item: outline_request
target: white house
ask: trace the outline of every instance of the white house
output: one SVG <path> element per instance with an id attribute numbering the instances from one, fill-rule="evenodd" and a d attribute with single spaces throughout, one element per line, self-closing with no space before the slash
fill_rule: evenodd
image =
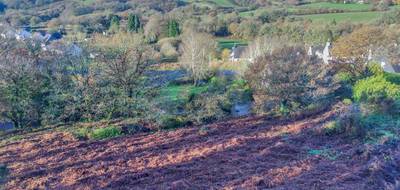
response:
<path id="1" fill-rule="evenodd" d="M 332 57 L 330 53 L 331 45 L 330 41 L 329 43 L 328 41 L 325 46 L 310 46 L 308 51 L 308 55 L 314 55 L 321 59 L 322 59 L 325 64 L 329 64 L 329 63 L 332 59 Z"/>

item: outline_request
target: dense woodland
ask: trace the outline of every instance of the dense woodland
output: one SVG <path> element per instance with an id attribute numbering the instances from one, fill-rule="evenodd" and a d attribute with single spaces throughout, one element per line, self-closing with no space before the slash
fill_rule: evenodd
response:
<path id="1" fill-rule="evenodd" d="M 399 161 L 400 111 L 400 2 L 395 0 L 343 1 L 269 0 L 219 0 L 211 1 L 189 0 L 70 0 L 0 0 L 0 125 L 11 124 L 13 129 L 1 131 L 1 148 L 42 130 L 51 134 L 55 131 L 70 135 L 77 141 L 89 143 L 116 138 L 143 138 L 137 135 L 168 134 L 187 130 L 191 133 L 207 136 L 213 125 L 226 127 L 224 121 L 243 122 L 237 118 L 287 125 L 281 135 L 298 143 L 291 133 L 289 122 L 325 118 L 318 124 L 308 124 L 314 126 L 310 139 L 318 139 L 318 143 L 334 143 L 331 148 L 362 147 L 360 151 L 386 151 L 385 164 L 390 163 L 391 172 L 386 179 L 377 178 L 371 170 L 368 180 L 359 179 L 365 189 L 397 189 L 400 178 L 400 166 L 392 163 Z M 17 171 L 17 165 L 12 165 L 9 156 L 0 156 L 0 183 L 5 182 L 6 189 L 21 188 L 58 188 L 45 184 L 62 183 L 54 181 L 35 186 L 23 178 L 14 177 L 7 183 L 7 177 Z M 319 156 L 326 160 L 337 161 L 341 157 L 325 149 L 308 150 L 308 156 Z M 344 160 L 361 155 L 355 150 L 341 150 L 343 155 L 350 154 Z M 92 184 L 90 189 L 106 188 Z M 376 161 L 380 163 L 383 159 L 380 154 Z M 264 183 L 255 187 L 268 188 Z M 254 189 L 249 186 L 242 184 L 245 189 Z M 324 118 L 327 112 L 333 116 Z M 214 183 L 212 187 L 222 188 Z M 139 187 L 147 187 L 139 183 Z"/>

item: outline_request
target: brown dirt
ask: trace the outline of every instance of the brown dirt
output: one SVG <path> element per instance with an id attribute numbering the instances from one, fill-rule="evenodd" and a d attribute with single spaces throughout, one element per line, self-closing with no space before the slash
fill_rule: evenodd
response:
<path id="1" fill-rule="evenodd" d="M 295 122 L 275 122 L 255 117 L 232 120 L 201 127 L 197 127 L 117 138 L 103 141 L 85 142 L 75 140 L 71 135 L 61 132 L 54 132 L 32 136 L 18 142 L 0 146 L 0 163 L 6 164 L 10 171 L 5 188 L 10 189 L 173 189 L 181 190 L 186 189 L 306 189 L 341 189 L 345 190 L 362 189 L 400 189 L 400 148 L 397 144 L 379 149 L 368 148 L 357 141 L 344 140 L 341 138 L 324 136 L 316 133 L 323 124 L 331 119 L 333 113 L 329 112 L 316 117 Z M 322 154 L 311 154 L 310 150 L 324 150 Z"/>

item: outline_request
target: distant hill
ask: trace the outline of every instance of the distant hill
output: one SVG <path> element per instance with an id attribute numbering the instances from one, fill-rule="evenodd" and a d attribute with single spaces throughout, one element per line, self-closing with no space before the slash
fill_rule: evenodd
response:
<path id="1" fill-rule="evenodd" d="M 5 13 L 0 16 L 1 20 L 5 21 L 15 26 L 32 25 L 46 25 L 50 21 L 54 22 L 53 25 L 56 25 L 61 22 L 62 24 L 73 22 L 76 17 L 86 16 L 90 16 L 94 18 L 100 15 L 111 14 L 122 14 L 125 12 L 134 12 L 152 14 L 155 12 L 168 12 L 177 7 L 184 5 L 185 3 L 179 0 L 128 0 L 124 1 L 104 0 L 0 0 L 0 14 L 3 6 Z"/>

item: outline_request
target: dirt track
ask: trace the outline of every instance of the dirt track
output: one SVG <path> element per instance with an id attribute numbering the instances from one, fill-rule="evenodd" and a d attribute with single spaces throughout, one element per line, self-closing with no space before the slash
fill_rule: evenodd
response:
<path id="1" fill-rule="evenodd" d="M 79 142 L 66 133 L 57 132 L 39 135 L 19 142 L 0 147 L 0 162 L 7 165 L 11 173 L 6 184 L 6 189 L 144 189 L 286 189 L 344 189 L 396 189 L 395 183 L 400 183 L 400 160 L 399 147 L 390 147 L 386 153 L 369 151 L 356 142 L 351 142 L 316 134 L 320 126 L 330 118 L 331 112 L 315 118 L 291 123 L 274 124 L 259 118 L 238 119 L 206 126 L 201 130 L 197 127 L 137 136 L 123 137 L 105 141 L 91 142 Z M 391 159 L 382 164 L 380 155 L 390 155 Z"/>

